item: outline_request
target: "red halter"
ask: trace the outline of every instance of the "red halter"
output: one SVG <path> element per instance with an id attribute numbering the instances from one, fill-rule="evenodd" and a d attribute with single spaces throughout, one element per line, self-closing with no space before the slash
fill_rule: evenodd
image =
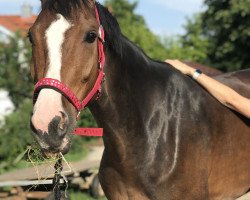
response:
<path id="1" fill-rule="evenodd" d="M 105 64 L 104 43 L 105 39 L 104 30 L 100 22 L 99 14 L 96 5 L 95 6 L 95 13 L 97 21 L 99 25 L 98 40 L 98 53 L 99 73 L 95 83 L 93 87 L 87 96 L 82 101 L 78 99 L 72 90 L 66 85 L 58 80 L 50 78 L 43 78 L 38 81 L 35 86 L 33 96 L 33 103 L 34 105 L 36 101 L 39 93 L 43 88 L 50 88 L 55 90 L 59 92 L 67 98 L 71 104 L 75 107 L 78 112 L 77 118 L 79 116 L 80 112 L 84 109 L 95 94 L 97 94 L 97 98 L 100 96 L 101 92 L 101 86 L 104 79 L 105 74 L 103 69 Z M 86 136 L 103 136 L 103 129 L 101 128 L 76 128 L 74 134 Z"/>

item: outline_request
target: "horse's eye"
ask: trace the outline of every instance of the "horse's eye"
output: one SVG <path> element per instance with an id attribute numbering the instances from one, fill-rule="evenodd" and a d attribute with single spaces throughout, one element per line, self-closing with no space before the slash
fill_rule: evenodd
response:
<path id="1" fill-rule="evenodd" d="M 89 43 L 93 43 L 97 37 L 97 33 L 93 31 L 89 32 L 88 32 L 86 36 L 85 41 Z"/>
<path id="2" fill-rule="evenodd" d="M 31 44 L 34 44 L 34 39 L 33 41 L 32 33 L 29 31 L 27 35 L 28 38 Z"/>

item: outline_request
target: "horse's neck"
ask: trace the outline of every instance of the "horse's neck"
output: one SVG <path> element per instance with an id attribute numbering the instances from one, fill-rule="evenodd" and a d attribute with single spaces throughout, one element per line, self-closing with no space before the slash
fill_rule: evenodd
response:
<path id="1" fill-rule="evenodd" d="M 143 119 L 144 111 L 141 104 L 142 99 L 137 98 L 140 92 L 143 96 L 145 92 L 141 90 L 150 88 L 151 81 L 153 75 L 148 73 L 153 66 L 151 65 L 162 65 L 158 63 L 155 63 L 151 60 L 135 46 L 131 42 L 126 41 L 123 46 L 123 52 L 122 57 L 118 58 L 109 54 L 107 56 L 107 60 L 105 72 L 106 72 L 106 80 L 104 84 L 101 98 L 90 106 L 92 112 L 99 125 L 104 128 L 104 143 L 106 147 L 106 150 L 111 149 L 115 149 L 115 151 L 111 150 L 110 151 L 119 153 L 118 157 L 122 158 L 125 154 L 126 148 L 136 137 L 140 137 L 141 141 L 146 138 L 140 135 L 144 133 L 143 128 Z M 168 78 L 167 73 L 164 78 Z"/>

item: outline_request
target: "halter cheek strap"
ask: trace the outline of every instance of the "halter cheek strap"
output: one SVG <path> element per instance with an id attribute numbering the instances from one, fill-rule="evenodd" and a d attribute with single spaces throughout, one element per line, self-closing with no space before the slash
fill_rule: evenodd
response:
<path id="1" fill-rule="evenodd" d="M 34 105 L 36 101 L 40 91 L 45 88 L 48 88 L 53 89 L 60 93 L 67 98 L 70 103 L 76 108 L 77 112 L 78 112 L 77 117 L 79 116 L 81 111 L 85 108 L 92 98 L 96 95 L 96 99 L 100 97 L 101 91 L 101 86 L 105 76 L 104 70 L 103 70 L 105 63 L 104 45 L 105 37 L 104 30 L 100 22 L 99 14 L 96 5 L 95 6 L 95 12 L 97 21 L 99 25 L 98 36 L 98 71 L 98 75 L 95 83 L 93 87 L 86 97 L 82 101 L 77 98 L 77 97 L 71 89 L 66 85 L 60 81 L 56 79 L 48 78 L 43 78 L 38 81 L 35 86 L 33 96 L 33 103 Z M 103 136 L 103 129 L 101 128 L 76 128 L 74 134 L 85 136 Z"/>

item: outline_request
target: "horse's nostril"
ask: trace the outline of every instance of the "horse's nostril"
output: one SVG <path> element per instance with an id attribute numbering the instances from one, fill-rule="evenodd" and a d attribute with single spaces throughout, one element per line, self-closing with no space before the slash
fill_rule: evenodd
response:
<path id="1" fill-rule="evenodd" d="M 61 116 L 61 117 L 60 121 L 58 125 L 58 133 L 60 136 L 64 136 L 66 134 L 68 125 L 68 119 L 67 114 L 61 111 L 60 110 Z"/>
<path id="2" fill-rule="evenodd" d="M 67 114 L 65 112 L 61 111 L 60 110 L 61 116 L 61 121 L 66 122 L 67 120 Z"/>

